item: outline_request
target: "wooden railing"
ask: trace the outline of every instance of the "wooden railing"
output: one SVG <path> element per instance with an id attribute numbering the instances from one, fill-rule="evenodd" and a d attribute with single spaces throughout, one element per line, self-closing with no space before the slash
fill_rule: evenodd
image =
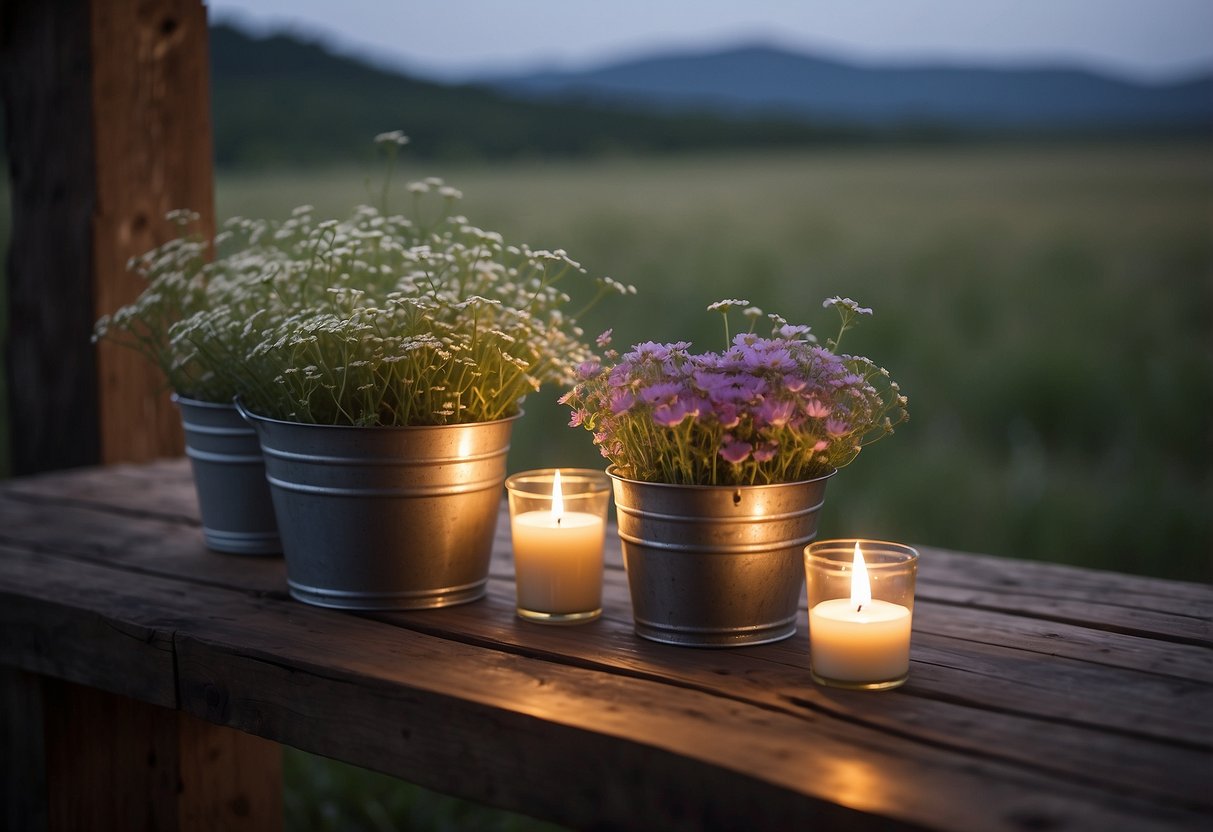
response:
<path id="1" fill-rule="evenodd" d="M 868 693 L 822 689 L 809 680 L 805 624 L 785 643 L 743 649 L 699 650 L 647 643 L 634 636 L 617 542 L 610 545 L 604 617 L 586 626 L 552 629 L 516 619 L 507 526 L 501 523 L 487 600 L 429 612 L 356 615 L 307 607 L 286 597 L 283 562 L 220 555 L 204 550 L 186 465 L 175 461 L 15 480 L 0 486 L 0 644 L 6 702 L 5 795 L 10 828 L 29 828 L 50 810 L 51 826 L 138 827 L 142 812 L 156 814 L 155 828 L 266 828 L 279 821 L 280 797 L 273 743 L 283 743 L 396 775 L 443 791 L 584 828 L 687 829 L 923 828 L 969 830 L 1206 828 L 1213 814 L 1209 777 L 1213 767 L 1213 590 L 1205 586 L 923 548 L 909 682 L 896 692 Z"/>

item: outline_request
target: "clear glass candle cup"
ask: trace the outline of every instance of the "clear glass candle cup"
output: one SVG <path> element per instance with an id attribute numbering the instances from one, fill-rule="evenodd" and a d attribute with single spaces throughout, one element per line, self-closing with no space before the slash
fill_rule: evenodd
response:
<path id="1" fill-rule="evenodd" d="M 896 688 L 908 678 L 912 614 L 919 554 L 914 548 L 898 543 L 861 539 L 815 541 L 806 547 L 804 555 L 809 616 L 810 668 L 813 679 L 823 685 L 853 689 L 874 690 Z M 857 563 L 857 545 L 863 562 Z"/>
<path id="2" fill-rule="evenodd" d="M 587 469 L 562 468 L 526 471 L 507 477 L 505 484 L 508 492 L 516 582 L 517 614 L 525 620 L 549 624 L 578 624 L 599 618 L 602 609 L 603 549 L 611 486 L 606 472 Z M 560 500 L 553 498 L 558 474 Z"/>

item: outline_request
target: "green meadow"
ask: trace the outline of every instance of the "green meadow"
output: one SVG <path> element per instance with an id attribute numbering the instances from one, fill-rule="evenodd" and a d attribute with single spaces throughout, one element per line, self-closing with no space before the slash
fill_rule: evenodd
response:
<path id="1" fill-rule="evenodd" d="M 691 340 L 700 348 L 717 348 L 723 339 L 719 317 L 704 310 L 712 300 L 736 296 L 828 335 L 833 323 L 820 308 L 822 298 L 839 293 L 875 308 L 875 315 L 847 337 L 846 349 L 867 354 L 891 371 L 910 397 L 911 421 L 838 474 L 829 487 L 821 535 L 884 537 L 959 549 L 1200 580 L 1213 578 L 1213 463 L 1213 153 L 1204 143 L 1170 143 L 849 149 L 458 167 L 405 162 L 394 189 L 397 208 L 408 208 L 404 182 L 411 177 L 441 175 L 465 193 L 461 209 L 474 223 L 536 246 L 565 248 L 591 272 L 635 284 L 640 294 L 600 304 L 585 322 L 589 335 L 613 326 L 618 346 L 642 340 Z M 333 216 L 378 196 L 383 171 L 372 162 L 361 168 L 217 174 L 218 214 L 283 216 L 306 202 Z M 554 389 L 529 396 L 509 462 L 513 470 L 542 465 L 601 465 L 588 433 L 568 427 Z M 7 238 L 7 193 L 0 203 L 0 235 Z"/>
<path id="2" fill-rule="evenodd" d="M 834 323 L 821 308 L 821 299 L 838 293 L 875 308 L 875 315 L 847 336 L 846 349 L 867 354 L 889 369 L 910 396 L 911 421 L 838 474 L 829 486 L 821 535 L 882 537 L 952 548 L 1190 579 L 1210 578 L 1213 436 L 1213 156 L 1206 145 L 1171 144 L 835 150 L 458 168 L 407 164 L 396 184 L 396 207 L 407 208 L 406 179 L 440 175 L 465 193 L 460 210 L 474 223 L 536 246 L 565 248 L 591 272 L 637 285 L 639 295 L 601 304 L 585 322 L 588 335 L 613 326 L 618 346 L 645 340 L 691 340 L 700 348 L 718 348 L 724 338 L 719 317 L 704 310 L 714 299 L 738 297 L 829 334 Z M 378 198 L 382 170 L 370 164 L 364 169 L 224 175 L 217 180 L 218 214 L 280 216 L 304 202 L 339 217 L 359 202 Z M 547 388 L 528 398 L 511 455 L 511 470 L 543 465 L 602 465 L 589 433 L 566 427 L 567 413 Z"/>

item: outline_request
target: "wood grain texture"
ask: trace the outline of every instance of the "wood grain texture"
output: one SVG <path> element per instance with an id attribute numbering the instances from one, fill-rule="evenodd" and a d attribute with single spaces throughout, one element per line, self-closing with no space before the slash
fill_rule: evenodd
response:
<path id="1" fill-rule="evenodd" d="M 31 646 L 80 623 L 80 641 L 98 640 L 105 652 L 123 648 L 83 625 L 92 620 L 170 648 L 178 707 L 200 718 L 391 773 L 442 790 L 589 828 L 786 828 L 820 823 L 860 829 L 903 825 L 950 829 L 1201 828 L 1213 815 L 1207 777 L 1213 762 L 1213 649 L 1175 637 L 1184 618 L 1207 622 L 1213 594 L 1208 587 L 1144 580 L 1102 572 L 1028 564 L 951 552 L 923 564 L 909 684 L 894 693 L 877 695 L 820 689 L 808 680 L 805 626 L 788 642 L 740 650 L 700 651 L 647 643 L 635 637 L 616 543 L 609 553 L 604 617 L 582 628 L 545 628 L 515 619 L 507 526 L 500 527 L 487 600 L 440 611 L 355 616 L 310 608 L 285 599 L 283 563 L 221 556 L 203 550 L 182 462 L 44 476 L 0 486 L 0 589 L 27 606 L 12 624 L 0 616 L 0 632 L 25 629 L 18 653 L 57 673 Z M 1058 621 L 1044 610 L 1058 598 L 1079 606 L 1093 621 Z M 1189 605 L 1182 615 L 1148 599 L 1173 595 Z M 955 591 L 982 593 L 979 605 L 957 602 Z M 46 617 L 48 634 L 31 636 L 28 622 Z M 154 509 L 143 511 L 141 496 L 154 496 Z"/>
<path id="2" fill-rule="evenodd" d="M 129 830 L 133 832 L 204 832 L 211 830 L 271 832 L 282 827 L 281 749 L 277 744 L 133 698 L 45 677 L 42 681 L 46 778 L 48 795 L 47 830 Z"/>
<path id="3" fill-rule="evenodd" d="M 144 286 L 142 279 L 126 270 L 128 259 L 174 237 L 178 231 L 164 216 L 173 209 L 188 209 L 200 213 L 199 232 L 213 237 L 214 223 L 208 44 L 205 6 L 198 0 L 94 0 L 90 1 L 92 118 L 94 141 L 96 197 L 92 228 L 95 296 L 94 317 L 111 312 L 134 299 Z M 102 462 L 141 461 L 180 453 L 183 443 L 179 417 L 169 401 L 165 382 L 157 369 L 134 352 L 104 342 L 98 345 L 99 410 Z"/>
<path id="4" fill-rule="evenodd" d="M 49 797 L 48 830 L 120 829 L 141 832 L 178 829 L 177 788 L 179 777 L 176 750 L 176 713 L 172 710 L 114 694 L 52 678 L 43 679 L 47 785 Z"/>
<path id="5" fill-rule="evenodd" d="M 67 570 L 43 568 L 46 561 L 26 559 L 22 550 L 0 545 L 4 579 L 0 586 L 0 656 L 6 666 L 137 698 L 141 701 L 170 708 L 177 707 L 171 634 L 142 622 L 136 613 L 147 605 L 132 597 L 128 614 L 117 618 L 101 614 L 82 612 L 72 599 L 85 595 L 96 595 L 99 601 L 112 597 L 103 586 L 81 586 L 85 575 L 76 567 Z M 152 608 L 146 617 L 154 624 L 160 617 Z"/>
<path id="6" fill-rule="evenodd" d="M 180 712 L 177 717 L 179 781 L 177 813 L 178 828 L 184 831 L 223 830 L 233 832 L 272 832 L 283 827 L 282 749 L 279 744 L 257 736 L 204 721 Z"/>
<path id="7" fill-rule="evenodd" d="M 1185 825 L 1192 810 L 1106 791 L 1005 765 L 981 755 L 962 755 L 825 714 L 780 712 L 750 706 L 729 696 L 478 648 L 350 616 L 203 586 L 180 594 L 179 582 L 78 563 L 59 564 L 50 554 L 30 554 L 27 564 L 45 573 L 65 567 L 82 585 L 63 599 L 94 616 L 173 632 L 181 707 L 196 715 L 485 801 L 588 827 L 600 822 L 615 828 L 664 822 L 671 828 L 788 828 L 822 815 L 852 824 L 866 818 L 882 827 L 928 822 L 940 828 L 1021 829 L 1023 816 L 1043 817 L 1063 829 L 1093 818 L 1104 828 L 1135 828 L 1148 821 Z M 595 798 L 570 804 L 567 791 L 550 787 L 554 778 Z M 977 791 L 982 803 L 956 802 L 953 796 Z M 0 575 L 7 576 L 21 556 L 0 562 Z M 608 806 L 599 790 L 605 784 L 617 790 Z"/>

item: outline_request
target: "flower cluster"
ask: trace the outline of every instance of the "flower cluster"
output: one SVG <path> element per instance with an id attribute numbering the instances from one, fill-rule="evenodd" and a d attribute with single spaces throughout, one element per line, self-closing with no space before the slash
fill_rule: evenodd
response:
<path id="1" fill-rule="evenodd" d="M 850 463 L 863 447 L 893 432 L 894 426 L 907 418 L 906 398 L 886 371 L 866 358 L 836 352 L 843 333 L 860 317 L 872 312 L 846 297 L 826 300 L 841 316 L 839 335 L 821 347 L 807 326 L 790 325 L 778 315 L 767 316 L 774 322 L 770 338 L 752 332 L 761 311 L 740 300 L 721 301 L 708 308 L 723 313 L 728 340 L 728 311 L 739 306 L 751 321 L 750 331 L 736 335 L 723 352 L 691 353 L 689 343 L 640 343 L 623 356 L 607 351 L 608 366 L 594 359 L 579 367 L 580 382 L 560 400 L 573 409 L 570 425 L 592 430 L 595 444 L 621 475 L 638 480 L 676 484 L 723 485 L 785 483 L 813 478 Z M 598 345 L 606 347 L 610 336 L 605 332 Z"/>
<path id="2" fill-rule="evenodd" d="M 113 337 L 152 356 L 178 393 L 209 401 L 229 401 L 237 395 L 254 413 L 304 423 L 366 425 L 433 425 L 495 420 L 516 414 L 524 397 L 545 382 L 573 384 L 575 367 L 591 357 L 575 315 L 564 312 L 572 298 L 557 285 L 566 277 L 586 271 L 562 250 L 546 251 L 506 243 L 499 234 L 478 228 L 453 210 L 462 194 L 435 177 L 408 185 L 414 209 L 410 218 L 362 205 L 346 220 L 318 220 L 310 206 L 298 207 L 286 221 L 231 219 L 214 241 L 216 259 L 206 263 L 207 245 L 198 239 L 173 240 L 133 264 L 149 278 L 149 287 L 136 303 L 98 322 L 97 337 Z M 585 309 L 607 294 L 635 291 L 604 277 Z M 393 154 L 408 138 L 392 132 L 376 139 Z"/>
<path id="3" fill-rule="evenodd" d="M 104 338 L 138 351 L 157 364 L 174 390 L 210 401 L 230 401 L 234 391 L 196 365 L 181 361 L 171 346 L 169 332 L 172 325 L 186 315 L 207 305 L 207 285 L 202 273 L 207 261 L 208 246 L 201 236 L 189 231 L 199 220 L 198 214 L 188 211 L 172 211 L 166 218 L 178 227 L 180 236 L 145 254 L 129 260 L 128 268 L 146 278 L 148 286 L 133 303 L 99 319 L 94 330 L 94 341 Z"/>

